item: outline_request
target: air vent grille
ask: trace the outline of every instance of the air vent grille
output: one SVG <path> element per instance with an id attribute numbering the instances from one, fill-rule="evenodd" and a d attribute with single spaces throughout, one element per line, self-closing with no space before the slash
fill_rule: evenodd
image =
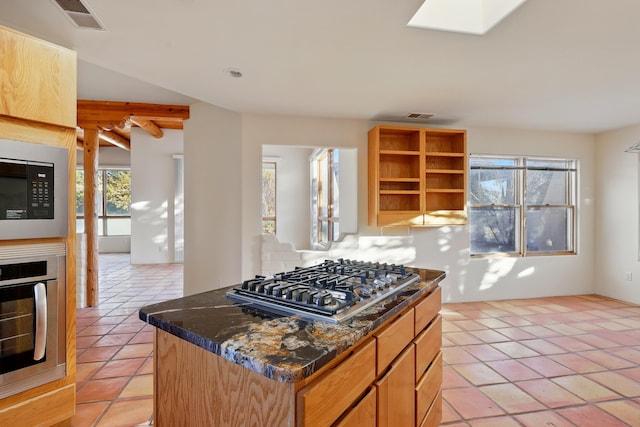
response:
<path id="1" fill-rule="evenodd" d="M 433 114 L 421 113 L 410 113 L 405 116 L 405 118 L 409 119 L 418 120 L 427 120 L 434 116 Z"/>
<path id="2" fill-rule="evenodd" d="M 626 149 L 625 152 L 632 153 L 640 153 L 640 142 L 639 142 Z"/>
<path id="3" fill-rule="evenodd" d="M 69 19 L 73 22 L 75 26 L 82 29 L 102 30 L 106 29 L 104 27 L 97 18 L 81 0 L 54 0 L 55 3 L 62 9 Z"/>

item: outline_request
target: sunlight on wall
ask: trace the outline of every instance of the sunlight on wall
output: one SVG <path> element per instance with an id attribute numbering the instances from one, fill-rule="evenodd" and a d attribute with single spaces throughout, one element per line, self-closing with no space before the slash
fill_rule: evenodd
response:
<path id="1" fill-rule="evenodd" d="M 492 287 L 502 278 L 511 272 L 517 260 L 516 258 L 502 258 L 498 259 L 489 259 L 487 270 L 484 274 L 480 284 L 479 290 L 486 290 Z"/>
<path id="2" fill-rule="evenodd" d="M 530 267 L 526 269 L 517 274 L 517 278 L 522 278 L 533 275 L 535 271 L 535 267 Z"/>

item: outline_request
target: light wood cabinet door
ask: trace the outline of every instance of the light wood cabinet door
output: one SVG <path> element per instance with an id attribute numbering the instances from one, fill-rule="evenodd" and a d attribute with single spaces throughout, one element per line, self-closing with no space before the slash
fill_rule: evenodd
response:
<path id="1" fill-rule="evenodd" d="M 412 344 L 393 362 L 389 371 L 378 381 L 376 385 L 378 397 L 378 427 L 414 426 L 415 418 L 415 402 L 414 398 L 415 382 L 415 350 Z"/>
<path id="2" fill-rule="evenodd" d="M 379 376 L 384 372 L 395 357 L 411 342 L 414 337 L 414 317 L 413 308 L 398 318 L 381 331 L 374 334 L 377 345 L 377 366 L 376 375 Z"/>
<path id="3" fill-rule="evenodd" d="M 423 300 L 416 305 L 414 310 L 415 316 L 415 329 L 416 333 L 420 333 L 427 325 L 432 322 L 439 312 L 441 308 L 441 288 L 437 287 Z"/>
<path id="4" fill-rule="evenodd" d="M 415 398 L 416 404 L 416 416 L 417 424 L 420 424 L 430 409 L 436 402 L 436 398 L 441 389 L 442 381 L 442 353 L 440 352 L 429 368 L 424 374 L 418 383 L 415 389 L 416 394 Z"/>
<path id="5" fill-rule="evenodd" d="M 333 424 L 358 398 L 375 380 L 375 352 L 376 348 L 375 340 L 370 340 L 341 363 L 307 386 L 300 391 L 297 398 L 298 420 L 298 426 L 327 426 Z"/>
<path id="6" fill-rule="evenodd" d="M 434 321 L 423 331 L 418 335 L 414 341 L 416 348 L 416 384 L 440 351 L 442 346 L 442 318 L 439 314 Z"/>
<path id="7" fill-rule="evenodd" d="M 377 402 L 377 395 L 375 386 L 371 388 L 361 401 L 353 408 L 340 420 L 335 425 L 335 427 L 376 427 L 377 412 L 376 410 Z"/>

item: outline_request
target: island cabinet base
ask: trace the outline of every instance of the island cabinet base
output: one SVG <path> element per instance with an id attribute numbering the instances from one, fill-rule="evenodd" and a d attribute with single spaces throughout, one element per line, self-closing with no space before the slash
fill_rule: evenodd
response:
<path id="1" fill-rule="evenodd" d="M 294 384 L 277 382 L 234 363 L 161 330 L 156 330 L 155 350 L 154 401 L 154 425 L 158 427 L 187 426 L 193 427 L 228 426 L 294 426 L 294 399 L 295 393 Z"/>
<path id="2" fill-rule="evenodd" d="M 236 364 L 160 329 L 156 329 L 154 387 L 155 425 L 159 427 L 190 426 L 322 427 L 327 426 L 351 427 L 376 426 L 438 426 L 442 416 L 441 386 L 442 382 L 442 358 L 441 347 L 442 319 L 439 314 L 441 293 L 437 286 L 428 293 L 402 310 L 309 377 L 294 383 L 279 382 Z"/>

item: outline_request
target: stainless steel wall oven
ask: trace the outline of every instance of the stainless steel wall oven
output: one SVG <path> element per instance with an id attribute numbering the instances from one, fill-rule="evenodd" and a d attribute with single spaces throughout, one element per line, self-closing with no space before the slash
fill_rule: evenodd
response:
<path id="1" fill-rule="evenodd" d="M 64 377 L 66 373 L 66 257 L 62 255 L 37 255 L 14 258 L 0 258 L 0 399 Z"/>

